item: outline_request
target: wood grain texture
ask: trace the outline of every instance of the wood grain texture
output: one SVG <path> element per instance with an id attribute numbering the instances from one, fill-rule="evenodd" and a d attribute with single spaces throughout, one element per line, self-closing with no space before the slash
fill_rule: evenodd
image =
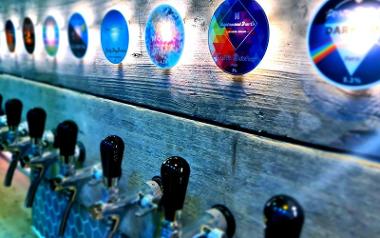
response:
<path id="1" fill-rule="evenodd" d="M 32 223 L 30 210 L 23 207 L 24 201 L 26 194 L 27 189 L 29 185 L 29 179 L 25 175 L 21 173 L 16 171 L 13 182 L 13 186 L 9 188 L 4 187 L 3 184 L 5 174 L 8 168 L 8 164 L 5 159 L 1 157 L 0 160 L 0 183 L 1 181 L 0 190 L 0 237 L 19 238 L 33 238 L 37 237 L 33 233 L 31 227 Z"/>
<path id="2" fill-rule="evenodd" d="M 123 165 L 123 186 L 135 187 L 159 172 L 161 162 L 168 156 L 179 155 L 187 159 L 191 166 L 191 175 L 185 210 L 187 222 L 198 215 L 201 211 L 216 203 L 224 203 L 233 210 L 238 222 L 236 238 L 262 237 L 263 225 L 262 211 L 265 201 L 275 194 L 289 194 L 297 198 L 306 209 L 306 222 L 302 237 L 309 238 L 327 237 L 332 238 L 364 238 L 380 236 L 380 198 L 378 192 L 380 188 L 380 168 L 378 164 L 366 161 L 362 158 L 320 151 L 264 138 L 145 109 L 45 85 L 5 75 L 0 77 L 0 90 L 6 98 L 19 97 L 25 104 L 25 111 L 31 107 L 42 106 L 48 111 L 48 126 L 52 127 L 64 119 L 73 119 L 78 122 L 80 129 L 80 138 L 88 149 L 88 164 L 97 163 L 99 156 L 98 146 L 101 139 L 110 134 L 120 135 L 126 143 L 125 158 Z"/>
<path id="3" fill-rule="evenodd" d="M 152 108 L 226 125 L 259 134 L 267 134 L 279 137 L 294 139 L 307 144 L 351 151 L 374 156 L 379 160 L 380 147 L 379 132 L 380 125 L 379 110 L 380 95 L 375 91 L 354 94 L 341 91 L 320 80 L 310 63 L 306 48 L 306 30 L 313 13 L 323 0 L 263 0 L 259 1 L 267 12 L 271 29 L 271 38 L 268 51 L 263 61 L 256 70 L 242 77 L 233 77 L 222 72 L 214 63 L 208 50 L 208 26 L 213 13 L 223 0 L 205 0 L 170 1 L 178 7 L 184 18 L 187 38 L 184 54 L 179 65 L 171 70 L 159 70 L 150 61 L 146 51 L 144 41 L 145 24 L 150 11 L 158 4 L 165 1 L 157 0 L 102 1 L 98 0 L 66 1 L 62 0 L 38 1 L 17 1 L 3 0 L 0 9 L 0 25 L 7 19 L 15 19 L 17 27 L 17 54 L 7 54 L 4 32 L 0 32 L 0 71 L 44 82 Z M 127 17 L 130 29 L 131 39 L 127 58 L 122 65 L 112 65 L 106 61 L 100 46 L 99 26 L 106 11 L 115 8 L 123 11 Z M 74 59 L 67 44 L 67 19 L 75 12 L 80 12 L 84 14 L 90 28 L 89 51 L 83 60 Z M 56 59 L 48 57 L 43 48 L 41 33 L 42 24 L 46 16 L 51 14 L 62 19 L 61 30 L 61 45 Z M 37 48 L 33 56 L 27 54 L 23 46 L 21 35 L 21 19 L 25 16 L 31 16 L 37 27 Z"/>

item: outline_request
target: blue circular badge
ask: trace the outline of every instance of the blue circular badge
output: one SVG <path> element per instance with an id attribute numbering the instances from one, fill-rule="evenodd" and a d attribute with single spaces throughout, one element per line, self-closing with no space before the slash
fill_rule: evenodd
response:
<path id="1" fill-rule="evenodd" d="M 9 20 L 7 20 L 5 26 L 6 41 L 7 43 L 8 48 L 11 53 L 15 52 L 16 42 L 15 28 L 13 22 Z"/>
<path id="2" fill-rule="evenodd" d="M 118 64 L 122 62 L 125 57 L 127 53 L 129 42 L 129 34 L 127 22 L 123 16 L 119 11 L 115 10 L 111 10 L 111 11 L 107 13 L 102 22 L 101 27 L 101 43 L 103 51 L 106 57 L 110 62 L 114 64 Z"/>
<path id="3" fill-rule="evenodd" d="M 47 17 L 43 25 L 43 40 L 45 49 L 48 55 L 54 57 L 57 53 L 59 45 L 59 30 L 58 25 L 54 18 L 50 16 L 48 17 Z"/>
<path id="4" fill-rule="evenodd" d="M 233 75 L 242 75 L 247 73 L 256 68 L 263 58 L 268 48 L 270 34 L 269 23 L 266 15 L 262 7 L 255 0 L 226 0 L 218 7 L 211 20 L 209 31 L 209 48 L 213 59 L 218 67 L 224 71 Z"/>
<path id="5" fill-rule="evenodd" d="M 78 58 L 82 58 L 86 53 L 88 45 L 88 30 L 85 21 L 81 15 L 77 13 L 73 14 L 75 15 L 72 15 L 69 21 L 68 30 L 68 38 L 70 47 L 73 54 Z"/>
<path id="6" fill-rule="evenodd" d="M 380 0 L 364 0 L 360 1 L 352 0 L 329 0 L 318 11 L 309 28 L 308 43 L 310 55 L 313 63 L 322 76 L 322 78 L 339 87 L 352 90 L 361 90 L 369 88 L 380 82 L 380 69 L 379 65 L 380 59 Z"/>
<path id="7" fill-rule="evenodd" d="M 146 27 L 146 31 L 145 40 L 148 53 L 152 62 L 160 68 L 167 69 L 174 67 L 178 62 L 182 54 L 184 46 L 185 37 L 183 20 L 175 8 L 169 5 L 163 4 L 154 9 L 149 18 Z"/>

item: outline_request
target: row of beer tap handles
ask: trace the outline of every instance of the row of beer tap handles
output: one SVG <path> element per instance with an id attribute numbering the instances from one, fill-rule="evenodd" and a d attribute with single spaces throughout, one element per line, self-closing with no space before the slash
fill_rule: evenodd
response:
<path id="1" fill-rule="evenodd" d="M 180 215 L 184 205 L 190 174 L 190 166 L 186 160 L 178 156 L 174 156 L 167 159 L 161 164 L 160 176 L 154 176 L 150 179 L 137 191 L 120 192 L 119 181 L 122 175 L 122 163 L 124 155 L 124 142 L 119 136 L 111 135 L 100 142 L 100 163 L 89 167 L 83 167 L 86 155 L 84 145 L 77 140 L 78 134 L 78 125 L 73 121 L 68 120 L 59 124 L 55 130 L 45 132 L 45 126 L 47 115 L 43 108 L 33 108 L 27 112 L 26 123 L 21 123 L 22 110 L 23 104 L 19 99 L 10 99 L 5 104 L 5 115 L 1 108 L 0 113 L 0 148 L 2 152 L 7 151 L 11 153 L 11 158 L 4 182 L 5 187 L 11 186 L 14 173 L 17 167 L 30 168 L 31 182 L 25 201 L 25 206 L 29 208 L 33 206 L 35 196 L 41 181 L 49 181 L 50 188 L 65 195 L 69 202 L 64 212 L 57 236 L 64 237 L 67 220 L 74 202 L 78 202 L 87 208 L 93 218 L 98 220 L 105 219 L 111 226 L 109 237 L 113 236 L 120 226 L 120 220 L 124 213 L 133 211 L 135 217 L 142 217 L 153 212 L 161 212 L 163 217 L 157 226 L 160 230 L 158 237 L 165 238 L 190 238 L 230 238 L 234 236 L 236 228 L 235 220 L 231 211 L 224 205 L 214 205 L 192 224 L 188 225 L 182 224 Z M 277 238 L 281 237 L 294 238 L 300 237 L 304 219 L 304 213 L 302 208 L 294 198 L 284 195 L 272 197 L 264 206 L 265 238 Z M 0 109 L 2 101 L 0 94 Z"/>

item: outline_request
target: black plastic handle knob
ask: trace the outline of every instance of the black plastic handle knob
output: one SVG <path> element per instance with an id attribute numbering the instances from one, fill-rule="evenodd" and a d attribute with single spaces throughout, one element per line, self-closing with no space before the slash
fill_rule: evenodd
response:
<path id="1" fill-rule="evenodd" d="M 74 121 L 68 120 L 61 123 L 57 126 L 55 140 L 59 141 L 58 142 L 58 147 L 60 151 L 60 155 L 66 157 L 75 155 L 75 150 L 77 142 L 78 131 L 78 127 L 76 123 Z"/>
<path id="2" fill-rule="evenodd" d="M 236 229 L 236 222 L 234 217 L 232 213 L 226 206 L 219 204 L 212 206 L 212 208 L 216 209 L 223 214 L 224 217 L 227 223 L 227 225 L 226 234 L 228 238 L 232 238 L 234 236 Z"/>
<path id="3" fill-rule="evenodd" d="M 47 115 L 44 109 L 40 108 L 34 108 L 30 110 L 29 110 L 27 114 L 27 120 L 29 131 L 29 136 L 32 138 L 36 138 L 41 139 L 43 135 L 45 128 L 46 119 Z"/>
<path id="4" fill-rule="evenodd" d="M 171 157 L 164 161 L 161 167 L 161 177 L 162 181 L 163 193 L 162 201 L 165 212 L 165 219 L 169 221 L 174 221 L 176 211 L 182 210 L 184 203 L 188 184 L 190 175 L 190 167 L 187 161 L 180 157 L 175 156 Z"/>
<path id="5" fill-rule="evenodd" d="M 103 176 L 109 180 L 115 179 L 119 179 L 122 174 L 122 169 L 121 165 L 122 163 L 125 145 L 123 139 L 115 135 L 111 135 L 113 136 L 109 136 L 103 140 L 100 145 L 101 160 L 103 172 Z"/>
<path id="6" fill-rule="evenodd" d="M 11 99 L 7 101 L 5 105 L 5 110 L 7 119 L 7 123 L 9 127 L 16 127 L 20 124 L 21 120 L 23 104 L 22 103 L 19 99 Z"/>
<path id="7" fill-rule="evenodd" d="M 304 221 L 304 213 L 303 209 L 299 203 L 293 198 L 289 196 L 285 195 L 277 195 L 268 200 L 264 208 L 264 214 L 266 227 L 265 230 L 265 238 L 278 238 L 282 237 L 293 238 L 299 238 L 301 234 L 302 228 Z"/>

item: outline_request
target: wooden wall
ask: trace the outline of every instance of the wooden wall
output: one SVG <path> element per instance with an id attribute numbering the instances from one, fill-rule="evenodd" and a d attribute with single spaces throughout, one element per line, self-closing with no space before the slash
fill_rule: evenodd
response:
<path id="1" fill-rule="evenodd" d="M 237 238 L 250 238 L 253 232 L 258 238 L 262 237 L 263 225 L 262 209 L 265 201 L 275 194 L 289 194 L 297 198 L 305 208 L 306 220 L 303 237 L 312 238 L 328 237 L 341 238 L 359 238 L 378 237 L 380 233 L 380 196 L 380 166 L 374 162 L 370 162 L 360 157 L 332 153 L 271 139 L 195 121 L 159 112 L 108 100 L 5 75 L 0 75 L 0 88 L 6 99 L 18 96 L 25 104 L 25 111 L 36 106 L 43 106 L 48 112 L 48 127 L 52 127 L 64 119 L 73 119 L 78 122 L 80 129 L 80 138 L 88 149 L 88 165 L 99 161 L 98 143 L 107 135 L 116 134 L 121 135 L 126 144 L 125 159 L 123 166 L 123 186 L 133 187 L 143 183 L 143 181 L 159 173 L 160 164 L 167 156 L 180 155 L 189 161 L 192 170 L 185 208 L 186 218 L 190 220 L 202 211 L 215 203 L 223 203 L 231 208 L 237 219 Z"/>
<path id="2" fill-rule="evenodd" d="M 221 202 L 231 206 L 239 221 L 237 238 L 251 237 L 252 231 L 260 233 L 263 227 L 261 210 L 265 201 L 274 194 L 287 193 L 296 196 L 306 208 L 307 219 L 303 237 L 380 237 L 380 197 L 380 166 L 374 161 L 380 161 L 380 148 L 379 131 L 380 119 L 378 90 L 356 93 L 342 91 L 322 81 L 311 66 L 306 49 L 306 29 L 312 15 L 322 0 L 259 0 L 269 16 L 271 39 L 267 54 L 257 69 L 245 76 L 233 77 L 224 73 L 216 67 L 210 55 L 207 42 L 209 21 L 222 0 L 189 0 L 185 1 L 139 0 L 112 1 L 90 0 L 75 1 L 53 0 L 18 1 L 2 0 L 0 7 L 0 24 L 11 18 L 17 25 L 17 39 L 16 54 L 7 53 L 4 30 L 0 30 L 0 91 L 6 98 L 20 97 L 28 107 L 43 106 L 49 111 L 49 128 L 66 119 L 74 119 L 80 124 L 81 138 L 88 148 L 96 148 L 102 138 L 115 132 L 125 138 L 127 146 L 124 168 L 127 182 L 136 185 L 159 171 L 160 162 L 167 156 L 177 154 L 191 161 L 192 172 L 188 203 L 186 209 L 192 216 L 212 203 Z M 169 1 L 178 8 L 184 18 L 187 38 L 184 54 L 178 66 L 170 70 L 159 70 L 149 60 L 143 40 L 147 16 L 156 4 Z M 112 65 L 105 59 L 100 46 L 99 24 L 106 12 L 113 8 L 123 11 L 128 18 L 131 40 L 127 58 L 121 65 Z M 90 28 L 89 50 L 84 59 L 78 60 L 71 54 L 67 41 L 67 20 L 73 12 L 82 12 Z M 61 45 L 56 58 L 48 57 L 43 48 L 41 26 L 46 16 L 53 14 L 61 23 Z M 33 55 L 26 54 L 21 37 L 22 18 L 30 16 L 36 25 L 37 35 L 37 48 Z M 98 158 L 98 150 L 89 150 L 89 164 Z"/>
<path id="3" fill-rule="evenodd" d="M 186 0 L 167 0 L 179 9 L 184 18 L 187 38 L 184 54 L 179 65 L 171 70 L 159 70 L 150 61 L 143 42 L 146 22 L 149 13 L 156 5 L 166 1 L 160 0 L 143 0 L 109 1 L 97 0 L 67 1 L 61 0 L 41 1 L 17 1 L 3 0 L 0 9 L 0 25 L 8 19 L 15 20 L 18 34 L 15 54 L 7 53 L 4 33 L 0 31 L 1 61 L 0 71 L 39 81 L 158 110 L 259 135 L 332 151 L 343 151 L 349 153 L 358 153 L 379 161 L 380 143 L 378 139 L 380 96 L 376 91 L 355 94 L 344 92 L 320 80 L 310 63 L 306 49 L 306 30 L 311 17 L 322 2 L 321 0 L 259 0 L 266 11 L 270 22 L 271 38 L 268 51 L 263 61 L 256 70 L 242 77 L 233 77 L 219 70 L 214 63 L 208 50 L 208 26 L 213 13 L 223 0 Z M 106 12 L 113 8 L 121 10 L 127 16 L 130 29 L 131 40 L 127 58 L 121 65 L 112 65 L 106 60 L 100 46 L 99 25 Z M 67 20 L 75 11 L 83 14 L 90 28 L 89 50 L 83 60 L 76 59 L 70 51 L 67 41 Z M 51 58 L 44 52 L 42 40 L 41 26 L 46 17 L 52 14 L 59 20 L 61 29 L 61 44 L 57 58 Z M 22 18 L 30 16 L 37 26 L 37 48 L 34 55 L 28 55 L 22 43 L 21 32 Z"/>

